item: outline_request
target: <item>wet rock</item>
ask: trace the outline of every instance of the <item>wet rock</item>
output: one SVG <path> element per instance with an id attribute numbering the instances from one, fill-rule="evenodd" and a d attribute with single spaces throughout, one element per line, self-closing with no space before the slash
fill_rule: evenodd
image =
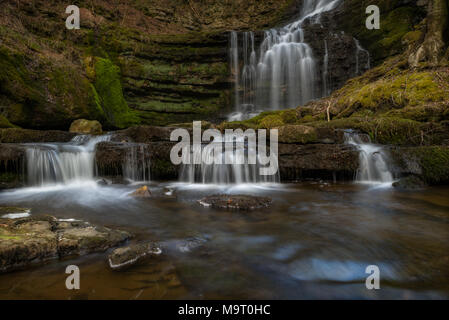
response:
<path id="1" fill-rule="evenodd" d="M 351 145 L 339 144 L 308 144 L 304 145 L 298 144 L 287 144 L 279 143 L 279 168 L 282 181 L 288 181 L 302 180 L 310 178 L 329 180 L 352 180 L 359 166 L 359 153 L 357 149 Z"/>
<path id="2" fill-rule="evenodd" d="M 202 206 L 222 209 L 233 210 L 241 210 L 245 211 L 266 208 L 270 206 L 272 202 L 271 198 L 265 197 L 261 197 L 245 195 L 212 195 L 199 200 L 199 202 Z"/>
<path id="3" fill-rule="evenodd" d="M 76 136 L 76 133 L 66 132 L 68 131 L 48 130 L 37 130 L 14 128 L 9 128 L 7 129 L 0 129 L 0 143 L 19 143 L 58 142 L 68 142 Z"/>
<path id="4" fill-rule="evenodd" d="M 74 121 L 73 121 L 70 127 L 69 131 L 74 133 L 83 134 L 99 135 L 103 133 L 102 128 L 101 123 L 95 120 L 92 121 L 83 119 L 79 119 Z"/>
<path id="5" fill-rule="evenodd" d="M 184 253 L 189 252 L 193 250 L 202 246 L 209 240 L 208 237 L 192 237 L 187 239 L 186 239 L 176 244 L 176 247 L 179 251 Z"/>
<path id="6" fill-rule="evenodd" d="M 393 187 L 394 187 L 401 190 L 415 190 L 425 188 L 426 186 L 425 182 L 422 181 L 419 177 L 415 176 L 410 176 L 401 179 L 398 181 L 393 183 Z"/>
<path id="7" fill-rule="evenodd" d="M 176 198 L 175 190 L 171 188 L 167 188 L 167 187 L 163 189 L 163 193 L 165 197 L 174 198 Z"/>
<path id="8" fill-rule="evenodd" d="M 14 219 L 0 219 L 0 272 L 6 272 L 23 268 L 39 262 L 60 258 L 73 255 L 82 255 L 94 252 L 101 252 L 115 246 L 119 245 L 131 237 L 128 232 L 90 225 L 88 222 L 60 220 L 50 216 L 44 216 L 42 217 L 33 217 Z"/>
<path id="9" fill-rule="evenodd" d="M 154 243 L 142 243 L 140 244 L 133 244 L 128 246 L 115 249 L 109 256 L 108 259 L 109 267 L 113 270 L 119 271 L 127 268 L 140 262 L 146 258 L 153 256 L 157 256 L 162 253 L 161 249 Z"/>
<path id="10" fill-rule="evenodd" d="M 0 218 L 9 219 L 15 219 L 22 218 L 30 216 L 31 209 L 27 208 L 12 207 L 8 207 L 0 206 Z"/>
<path id="11" fill-rule="evenodd" d="M 141 198 L 149 198 L 151 197 L 151 193 L 148 187 L 146 186 L 144 186 L 131 193 L 131 196 Z"/>

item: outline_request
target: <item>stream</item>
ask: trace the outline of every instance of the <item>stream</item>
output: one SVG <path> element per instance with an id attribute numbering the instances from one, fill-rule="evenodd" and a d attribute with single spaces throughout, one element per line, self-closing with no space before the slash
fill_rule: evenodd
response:
<path id="1" fill-rule="evenodd" d="M 93 223 L 132 231 L 140 239 L 157 241 L 163 250 L 162 255 L 123 272 L 115 272 L 108 269 L 105 254 L 95 254 L 71 260 L 54 262 L 22 271 L 0 275 L 0 299 L 278 299 L 411 299 L 426 298 L 441 299 L 449 297 L 449 205 L 448 187 L 434 187 L 414 192 L 401 192 L 381 184 L 303 182 L 295 184 L 276 184 L 204 185 L 174 182 L 148 183 L 153 195 L 152 199 L 136 199 L 128 196 L 138 185 L 118 186 L 101 186 L 93 182 L 76 182 L 71 184 L 24 188 L 0 193 L 0 204 L 32 208 L 31 215 L 51 214 L 60 218 L 85 220 Z M 201 197 L 217 193 L 244 194 L 271 196 L 274 205 L 269 209 L 253 212 L 231 212 L 201 207 L 197 202 Z M 65 267 L 71 264 L 79 265 L 81 272 L 81 289 L 76 291 L 65 290 Z M 365 286 L 365 267 L 376 264 L 380 270 L 381 290 L 367 290 Z M 167 188 L 174 190 L 172 196 L 165 195 Z"/>

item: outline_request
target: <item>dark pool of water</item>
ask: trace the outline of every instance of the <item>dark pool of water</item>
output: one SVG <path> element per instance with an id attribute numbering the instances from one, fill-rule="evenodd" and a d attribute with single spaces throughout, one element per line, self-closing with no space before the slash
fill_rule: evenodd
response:
<path id="1" fill-rule="evenodd" d="M 303 183 L 290 185 L 219 187 L 152 183 L 151 188 L 155 198 L 137 200 L 126 195 L 137 186 L 95 187 L 91 184 L 37 189 L 27 189 L 0 193 L 0 205 L 12 205 L 32 208 L 32 215 L 48 213 L 61 218 L 83 219 L 92 223 L 121 228 L 137 234 L 137 240 L 146 239 L 158 241 L 163 249 L 161 257 L 149 260 L 124 272 L 114 272 L 107 269 L 106 254 L 96 254 L 72 260 L 53 262 L 27 270 L 0 275 L 0 299 L 205 299 L 223 298 L 246 299 L 405 299 L 426 298 L 449 299 L 449 187 L 437 187 L 411 192 L 401 192 L 390 188 L 352 184 Z M 222 211 L 202 207 L 196 202 L 204 196 L 217 193 L 253 194 L 272 197 L 274 202 L 271 208 L 249 213 Z M 65 288 L 65 267 L 70 264 L 79 265 L 81 272 L 81 290 L 71 292 Z M 376 265 L 380 268 L 381 290 L 367 290 L 365 285 L 367 265 Z M 175 197 L 165 196 L 163 188 L 169 186 L 175 189 Z"/>

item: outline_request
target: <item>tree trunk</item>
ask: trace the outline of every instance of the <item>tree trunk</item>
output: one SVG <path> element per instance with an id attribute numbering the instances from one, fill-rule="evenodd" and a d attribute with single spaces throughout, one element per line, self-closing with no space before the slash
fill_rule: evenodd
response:
<path id="1" fill-rule="evenodd" d="M 418 50 L 410 55 L 409 60 L 410 64 L 415 67 L 421 62 L 426 61 L 435 66 L 440 62 L 440 59 L 444 53 L 445 45 L 444 36 L 448 26 L 449 13 L 448 15 L 449 0 L 429 0 L 427 19 L 427 29 L 425 39 L 421 46 L 418 49 Z"/>

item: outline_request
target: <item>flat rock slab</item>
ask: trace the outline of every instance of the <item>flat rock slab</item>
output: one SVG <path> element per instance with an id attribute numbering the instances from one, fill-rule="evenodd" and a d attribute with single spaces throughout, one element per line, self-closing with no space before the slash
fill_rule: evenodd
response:
<path id="1" fill-rule="evenodd" d="M 21 269 L 35 263 L 74 255 L 78 256 L 94 252 L 102 252 L 112 247 L 118 246 L 131 237 L 128 232 L 119 230 L 113 230 L 108 228 L 90 225 L 89 223 L 81 221 L 63 221 L 50 216 L 44 216 L 42 217 L 30 217 L 14 219 L 0 219 L 0 273 Z"/>
<path id="2" fill-rule="evenodd" d="M 267 197 L 263 197 L 244 195 L 213 195 L 204 198 L 198 201 L 202 206 L 206 207 L 210 207 L 219 209 L 248 211 L 265 208 L 269 207 L 272 203 L 271 199 Z"/>
<path id="3" fill-rule="evenodd" d="M 138 263 L 148 257 L 153 256 L 157 256 L 162 253 L 161 249 L 154 243 L 141 243 L 137 244 L 133 244 L 128 246 L 122 247 L 116 249 L 110 254 L 108 258 L 109 266 L 112 270 L 119 271 L 127 268 Z"/>

